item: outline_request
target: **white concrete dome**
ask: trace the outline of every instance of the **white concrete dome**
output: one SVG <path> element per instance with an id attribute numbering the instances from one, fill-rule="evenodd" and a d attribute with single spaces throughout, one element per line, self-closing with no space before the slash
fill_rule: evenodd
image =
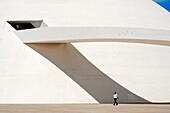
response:
<path id="1" fill-rule="evenodd" d="M 113 91 L 117 91 L 120 98 L 120 102 L 125 103 L 170 103 L 170 97 L 169 84 L 170 76 L 170 13 L 151 0 L 64 0 L 12 0 L 10 1 L 0 0 L 0 87 L 0 103 L 108 103 L 112 102 L 112 98 Z M 17 30 L 9 24 L 11 21 L 14 25 L 28 23 L 35 27 L 34 29 Z M 128 30 L 128 34 L 123 32 Z M 109 35 L 109 39 L 104 39 Z M 71 30 L 69 33 L 67 29 Z M 102 39 L 99 39 L 100 35 Z M 129 31 L 131 31 L 129 36 Z"/>

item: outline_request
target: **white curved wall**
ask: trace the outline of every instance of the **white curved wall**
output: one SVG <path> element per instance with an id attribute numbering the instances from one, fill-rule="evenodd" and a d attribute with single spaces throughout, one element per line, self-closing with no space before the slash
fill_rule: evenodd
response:
<path id="1" fill-rule="evenodd" d="M 81 26 L 79 27 L 85 26 L 89 27 L 90 26 L 95 27 L 93 26 L 100 27 L 98 26 L 107 27 L 128 27 L 143 28 L 166 29 L 170 29 L 168 25 L 170 19 L 169 14 L 166 10 L 162 8 L 151 0 L 107 0 L 109 1 L 101 0 L 88 0 L 90 1 L 82 0 L 56 0 L 58 1 L 52 0 L 49 1 L 45 0 L 36 0 L 38 1 L 30 0 L 17 0 L 9 1 L 1 0 L 1 6 L 0 4 L 1 9 L 0 13 L 1 17 L 1 27 L 5 20 L 20 20 L 43 19 L 46 24 L 51 27 L 52 26 L 56 27 L 58 26 L 62 27 L 67 26 L 74 26 L 72 27 Z"/>
<path id="2" fill-rule="evenodd" d="M 40 55 L 33 50 L 28 47 L 17 40 L 11 40 L 7 42 L 3 41 L 0 45 L 1 50 L 0 48 L 1 53 L 0 58 L 0 80 L 1 84 L 0 89 L 1 93 L 0 98 L 0 103 L 83 103 L 96 103 L 96 101 L 76 83 L 72 80 L 63 72 L 55 66 L 50 62 Z M 14 36 L 10 38 L 17 38 Z"/>
<path id="3" fill-rule="evenodd" d="M 151 0 L 108 0 L 107 2 L 104 0 L 91 0 L 87 1 L 83 0 L 49 0 L 51 1 L 43 0 L 16 0 L 8 1 L 0 0 L 0 75 L 0 103 L 98 103 L 98 101 L 60 69 L 29 47 L 23 44 L 13 32 L 13 28 L 5 21 L 10 20 L 38 20 L 42 19 L 49 27 L 84 27 L 82 26 L 91 27 L 125 27 L 148 28 L 170 30 L 170 14 Z M 133 93 L 151 102 L 170 102 L 169 96 L 170 92 L 168 90 L 170 86 L 168 82 L 169 78 L 170 62 L 170 50 L 169 46 L 152 45 L 142 44 L 118 43 L 74 43 L 73 45 L 92 63 L 100 70 L 112 79 Z M 62 46 L 58 46 L 59 50 L 62 50 Z"/>
<path id="4" fill-rule="evenodd" d="M 170 47 L 153 45 L 142 44 L 124 43 L 117 43 L 111 42 L 103 43 L 99 42 L 97 43 L 85 43 L 81 44 L 79 43 L 75 43 L 74 46 L 91 62 L 98 68 L 104 72 L 107 75 L 120 84 L 134 93 L 142 97 L 151 102 L 169 102 L 170 98 L 169 99 L 170 92 L 166 90 L 170 87 L 169 81 L 170 77 L 169 75 L 170 71 L 170 59 L 169 61 L 170 55 Z M 164 94 L 164 96 L 161 95 Z"/>

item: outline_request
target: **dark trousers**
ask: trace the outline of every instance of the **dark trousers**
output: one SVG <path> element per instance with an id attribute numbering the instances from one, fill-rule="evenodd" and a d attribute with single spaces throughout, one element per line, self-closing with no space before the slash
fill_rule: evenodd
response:
<path id="1" fill-rule="evenodd" d="M 117 98 L 114 98 L 114 101 L 113 105 L 116 105 L 114 104 L 118 105 Z"/>

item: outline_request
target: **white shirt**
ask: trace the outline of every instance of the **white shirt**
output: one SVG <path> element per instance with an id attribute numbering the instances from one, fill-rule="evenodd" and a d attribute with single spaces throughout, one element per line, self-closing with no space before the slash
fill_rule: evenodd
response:
<path id="1" fill-rule="evenodd" d="M 114 94 L 113 96 L 114 98 L 118 98 L 118 94 Z"/>

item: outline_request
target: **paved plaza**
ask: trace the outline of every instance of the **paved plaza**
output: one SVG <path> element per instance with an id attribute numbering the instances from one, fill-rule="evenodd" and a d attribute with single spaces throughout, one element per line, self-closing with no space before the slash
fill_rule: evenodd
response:
<path id="1" fill-rule="evenodd" d="M 114 106 L 111 104 L 11 104 L 0 104 L 0 113 L 170 113 L 170 104 L 121 104 L 118 106 Z"/>

